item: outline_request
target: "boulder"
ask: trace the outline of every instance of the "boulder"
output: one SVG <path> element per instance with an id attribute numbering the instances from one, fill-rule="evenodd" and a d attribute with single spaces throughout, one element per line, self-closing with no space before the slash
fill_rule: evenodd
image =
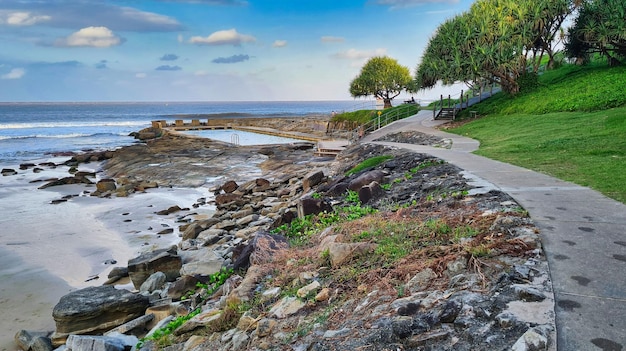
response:
<path id="1" fill-rule="evenodd" d="M 90 287 L 74 291 L 62 297 L 53 309 L 52 315 L 56 325 L 56 332 L 52 335 L 53 344 L 57 346 L 64 343 L 69 334 L 97 334 L 107 331 L 142 315 L 150 303 L 147 297 L 107 285 L 107 286 Z"/>
<path id="2" fill-rule="evenodd" d="M 378 182 L 374 181 L 368 185 L 363 187 L 358 190 L 359 201 L 363 204 L 367 204 L 371 200 L 376 200 L 384 195 L 384 191 Z"/>
<path id="3" fill-rule="evenodd" d="M 199 279 L 193 276 L 183 275 L 181 278 L 172 283 L 169 287 L 167 291 L 167 296 L 173 300 L 180 300 L 182 296 L 186 295 L 189 291 L 196 291 L 197 283 L 201 282 Z"/>
<path id="4" fill-rule="evenodd" d="M 93 182 L 87 178 L 83 176 L 80 176 L 76 177 L 66 177 L 56 180 L 51 181 L 39 187 L 38 189 L 45 189 L 49 187 L 56 186 L 71 184 L 93 184 Z"/>
<path id="5" fill-rule="evenodd" d="M 305 192 L 309 191 L 312 187 L 322 182 L 324 178 L 324 174 L 323 171 L 319 170 L 318 171 L 314 171 L 310 172 L 306 175 L 305 176 L 302 181 L 303 191 Z"/>
<path id="6" fill-rule="evenodd" d="M 147 292 L 152 293 L 153 291 L 162 289 L 167 279 L 166 275 L 162 272 L 155 272 L 146 279 L 141 285 L 139 289 L 140 292 Z"/>
<path id="7" fill-rule="evenodd" d="M 358 192 L 360 188 L 368 185 L 373 182 L 382 183 L 385 173 L 379 170 L 374 170 L 365 173 L 352 180 L 348 185 L 348 189 Z"/>
<path id="8" fill-rule="evenodd" d="M 22 330 L 15 334 L 14 340 L 15 342 L 21 350 L 34 351 L 52 351 L 53 349 L 51 341 L 49 338 L 51 332 L 43 332 Z"/>
<path id="9" fill-rule="evenodd" d="M 222 185 L 221 190 L 225 192 L 226 193 L 231 193 L 235 191 L 239 186 L 235 181 L 231 180 L 229 181 L 228 181 Z"/>
<path id="10" fill-rule="evenodd" d="M 13 169 L 5 168 L 4 167 L 0 173 L 4 176 L 7 176 L 16 175 L 17 173 L 18 172 Z"/>
<path id="11" fill-rule="evenodd" d="M 110 336 L 75 335 L 70 335 L 67 339 L 66 348 L 67 351 L 124 351 L 127 347 L 130 348 L 136 345 L 138 341 L 137 337 L 127 336 L 119 336 L 121 337 Z"/>
<path id="12" fill-rule="evenodd" d="M 265 232 L 257 232 L 252 240 L 246 245 L 240 245 L 234 248 L 232 257 L 233 267 L 235 270 L 244 269 L 250 266 L 250 264 L 262 264 L 270 262 L 273 256 L 279 251 L 289 247 L 288 241 L 284 236 L 272 234 Z"/>
<path id="13" fill-rule="evenodd" d="M 186 252 L 186 257 L 185 262 L 180 270 L 180 275 L 211 275 L 220 271 L 224 263 L 224 259 L 216 254 L 213 250 L 204 247 L 203 249 Z"/>
<path id="14" fill-rule="evenodd" d="M 151 275 L 156 272 L 163 272 L 166 276 L 168 281 L 173 281 L 180 276 L 180 270 L 182 267 L 182 259 L 177 253 L 176 247 L 175 246 L 171 248 L 152 251 L 141 255 L 128 261 L 128 270 L 130 278 L 136 289 L 139 289 L 142 283 Z"/>
<path id="15" fill-rule="evenodd" d="M 102 192 L 115 191 L 116 189 L 116 184 L 114 179 L 102 179 L 96 183 L 96 187 L 97 191 Z"/>
<path id="16" fill-rule="evenodd" d="M 298 218 L 304 218 L 304 216 L 311 214 L 317 214 L 325 211 L 332 212 L 333 210 L 332 206 L 326 201 L 323 199 L 308 198 L 302 198 L 298 203 Z"/>

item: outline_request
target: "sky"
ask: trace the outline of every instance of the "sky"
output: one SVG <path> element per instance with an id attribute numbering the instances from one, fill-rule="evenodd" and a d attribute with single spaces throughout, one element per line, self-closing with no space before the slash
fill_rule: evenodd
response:
<path id="1" fill-rule="evenodd" d="M 377 56 L 390 56 L 414 73 L 429 39 L 443 21 L 469 9 L 472 0 L 152 0 L 0 0 L 0 101 L 78 101 L 284 101 L 351 100 L 348 87 L 369 58 Z M 417 93 L 416 98 L 429 99 L 450 89 L 436 90 Z"/>

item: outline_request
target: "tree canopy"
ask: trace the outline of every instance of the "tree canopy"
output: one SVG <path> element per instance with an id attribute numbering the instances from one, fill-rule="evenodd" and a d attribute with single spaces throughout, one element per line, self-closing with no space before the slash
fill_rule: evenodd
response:
<path id="1" fill-rule="evenodd" d="M 384 101 L 385 108 L 391 107 L 391 101 L 403 91 L 411 89 L 413 79 L 408 68 L 399 64 L 397 60 L 384 56 L 371 58 L 362 68 L 360 74 L 351 82 L 349 91 L 352 97 L 361 97 L 371 95 Z"/>
<path id="2" fill-rule="evenodd" d="M 626 2 L 623 0 L 584 0 L 578 14 L 573 26 L 568 30 L 568 38 L 565 47 L 569 57 L 576 58 L 581 62 L 587 61 L 589 54 L 598 53 L 604 56 L 608 59 L 610 65 L 616 65 L 620 63 L 620 60 L 626 60 Z"/>
<path id="3" fill-rule="evenodd" d="M 466 82 L 469 86 L 486 81 L 499 83 L 505 91 L 514 94 L 520 91 L 518 79 L 529 72 L 536 74 L 544 55 L 548 55 L 550 65 L 554 59 L 554 40 L 561 29 L 562 23 L 575 7 L 573 0 L 477 0 L 469 10 L 443 23 L 429 42 L 416 72 L 416 83 L 419 88 L 432 88 L 439 80 L 448 85 L 457 82 Z"/>

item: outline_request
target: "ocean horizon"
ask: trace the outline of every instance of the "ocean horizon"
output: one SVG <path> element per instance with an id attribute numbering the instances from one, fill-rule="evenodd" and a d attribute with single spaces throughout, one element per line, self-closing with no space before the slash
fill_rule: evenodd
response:
<path id="1" fill-rule="evenodd" d="M 309 115 L 330 115 L 333 111 L 338 112 L 374 108 L 373 100 L 340 100 L 336 101 L 245 101 L 223 102 L 0 102 L 0 164 L 6 165 L 48 158 L 58 153 L 113 149 L 138 142 L 129 134 L 150 126 L 153 120 L 170 120 L 200 116 L 203 119 L 273 117 L 301 117 Z"/>

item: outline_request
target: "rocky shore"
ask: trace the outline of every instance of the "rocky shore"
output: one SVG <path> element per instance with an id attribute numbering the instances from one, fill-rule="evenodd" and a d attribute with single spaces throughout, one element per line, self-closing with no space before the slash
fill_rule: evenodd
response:
<path id="1" fill-rule="evenodd" d="M 93 196 L 138 196 L 156 186 L 210 187 L 213 199 L 199 199 L 193 208 L 172 207 L 154 210 L 177 214 L 179 226 L 171 229 L 181 237 L 175 246 L 148 251 L 111 271 L 105 285 L 73 291 L 62 298 L 51 313 L 57 328 L 53 331 L 18 331 L 14 340 L 22 350 L 123 350 L 134 347 L 146 350 L 541 350 L 555 349 L 552 287 L 537 230 L 524 211 L 510 196 L 494 189 L 476 188 L 460 169 L 432 157 L 395 148 L 367 144 L 351 146 L 335 158 L 315 157 L 312 143 L 244 147 L 167 133 L 157 138 L 112 152 L 75 156 L 68 164 L 106 159 L 106 177 L 92 181 L 98 186 Z M 388 140 L 444 146 L 447 142 L 413 132 L 387 136 Z M 93 180 L 93 175 L 76 173 L 64 180 L 54 180 L 43 186 Z M 212 217 L 194 216 L 196 207 L 216 206 Z M 121 282 L 133 284 L 131 289 L 113 287 Z"/>

